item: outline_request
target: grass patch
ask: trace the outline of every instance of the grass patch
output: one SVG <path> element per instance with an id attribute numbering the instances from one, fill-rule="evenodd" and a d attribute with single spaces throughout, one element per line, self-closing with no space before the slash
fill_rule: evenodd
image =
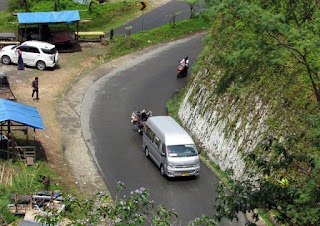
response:
<path id="1" fill-rule="evenodd" d="M 182 88 L 170 98 L 166 104 L 166 109 L 167 107 L 168 114 L 181 124 L 178 114 L 179 109 L 182 101 L 184 97 L 187 90 L 188 90 L 189 86 L 188 85 Z"/>
<path id="2" fill-rule="evenodd" d="M 198 17 L 198 18 L 176 22 L 174 26 L 170 24 L 164 25 L 164 26 L 147 31 L 142 31 L 129 36 L 125 37 L 121 35 L 114 36 L 114 40 L 110 44 L 110 50 L 109 55 L 106 59 L 110 59 L 127 54 L 154 44 L 171 41 L 186 37 L 196 32 L 205 30 L 209 29 L 209 23 L 202 17 Z"/>
<path id="3" fill-rule="evenodd" d="M 262 217 L 268 226 L 273 226 L 273 223 L 271 223 L 268 217 L 268 216 L 270 213 L 271 212 L 266 212 L 260 209 L 258 209 L 258 213 L 260 217 L 261 215 L 261 219 Z"/>

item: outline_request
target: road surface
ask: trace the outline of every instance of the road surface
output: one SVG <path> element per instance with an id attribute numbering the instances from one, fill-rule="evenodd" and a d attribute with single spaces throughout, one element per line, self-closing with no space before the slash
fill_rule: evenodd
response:
<path id="1" fill-rule="evenodd" d="M 145 187 L 151 190 L 151 198 L 157 204 L 163 204 L 168 208 L 175 208 L 183 225 L 203 214 L 213 216 L 212 206 L 215 195 L 214 184 L 220 180 L 202 163 L 199 179 L 190 178 L 168 179 L 161 176 L 159 170 L 151 160 L 145 157 L 142 147 L 142 136 L 137 133 L 130 122 L 130 116 L 132 111 L 145 109 L 153 111 L 153 115 L 167 115 L 165 104 L 176 91 L 185 86 L 190 78 L 190 75 L 181 79 L 176 78 L 178 62 L 183 56 L 188 55 L 192 66 L 202 48 L 200 41 L 203 36 L 197 36 L 186 41 L 176 42 L 165 47 L 142 56 L 121 69 L 110 73 L 100 79 L 90 87 L 85 96 L 82 104 L 89 113 L 88 125 L 82 125 L 85 129 L 83 134 L 112 196 L 116 197 L 116 185 L 118 181 L 124 182 L 127 188 L 126 195 L 137 188 Z M 236 225 L 235 222 L 224 222 L 223 225 Z"/>

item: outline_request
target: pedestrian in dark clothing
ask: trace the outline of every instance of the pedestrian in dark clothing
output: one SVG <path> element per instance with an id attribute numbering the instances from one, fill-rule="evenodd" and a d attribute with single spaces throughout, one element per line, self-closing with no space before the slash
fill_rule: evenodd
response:
<path id="1" fill-rule="evenodd" d="M 35 92 L 36 94 L 36 100 L 38 101 L 39 100 L 38 91 L 38 77 L 35 77 L 35 80 L 33 80 L 32 85 L 33 90 L 32 95 L 32 99 L 34 95 Z"/>
<path id="2" fill-rule="evenodd" d="M 20 70 L 24 70 L 25 68 L 22 57 L 22 51 L 19 49 L 17 49 L 18 55 L 18 60 L 17 69 Z"/>

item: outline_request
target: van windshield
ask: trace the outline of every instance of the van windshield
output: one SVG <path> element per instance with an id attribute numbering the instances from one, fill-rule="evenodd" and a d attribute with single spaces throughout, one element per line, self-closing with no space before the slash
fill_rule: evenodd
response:
<path id="1" fill-rule="evenodd" d="M 167 146 L 167 153 L 169 157 L 182 157 L 193 156 L 197 156 L 197 151 L 195 145 L 191 144 L 193 145 L 171 145 Z"/>

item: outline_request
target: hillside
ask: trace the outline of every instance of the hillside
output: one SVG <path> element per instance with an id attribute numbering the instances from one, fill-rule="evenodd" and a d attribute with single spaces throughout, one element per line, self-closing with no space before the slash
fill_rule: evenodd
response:
<path id="1" fill-rule="evenodd" d="M 221 204 L 228 203 L 229 211 L 217 211 L 223 216 L 233 218 L 238 211 L 247 211 L 261 206 L 269 210 L 275 210 L 280 222 L 301 225 L 315 225 L 319 220 L 319 170 L 320 127 L 319 102 L 320 81 L 318 72 L 320 65 L 318 55 L 320 49 L 318 24 L 320 9 L 316 3 L 301 1 L 266 2 L 254 1 L 247 2 L 226 0 L 222 2 L 213 0 L 210 10 L 213 23 L 210 33 L 206 38 L 204 51 L 200 57 L 191 83 L 184 93 L 179 110 L 179 118 L 205 150 L 205 154 L 223 170 L 230 171 L 232 196 L 225 195 L 218 199 Z M 260 185 L 260 189 L 256 189 L 256 184 Z"/>

